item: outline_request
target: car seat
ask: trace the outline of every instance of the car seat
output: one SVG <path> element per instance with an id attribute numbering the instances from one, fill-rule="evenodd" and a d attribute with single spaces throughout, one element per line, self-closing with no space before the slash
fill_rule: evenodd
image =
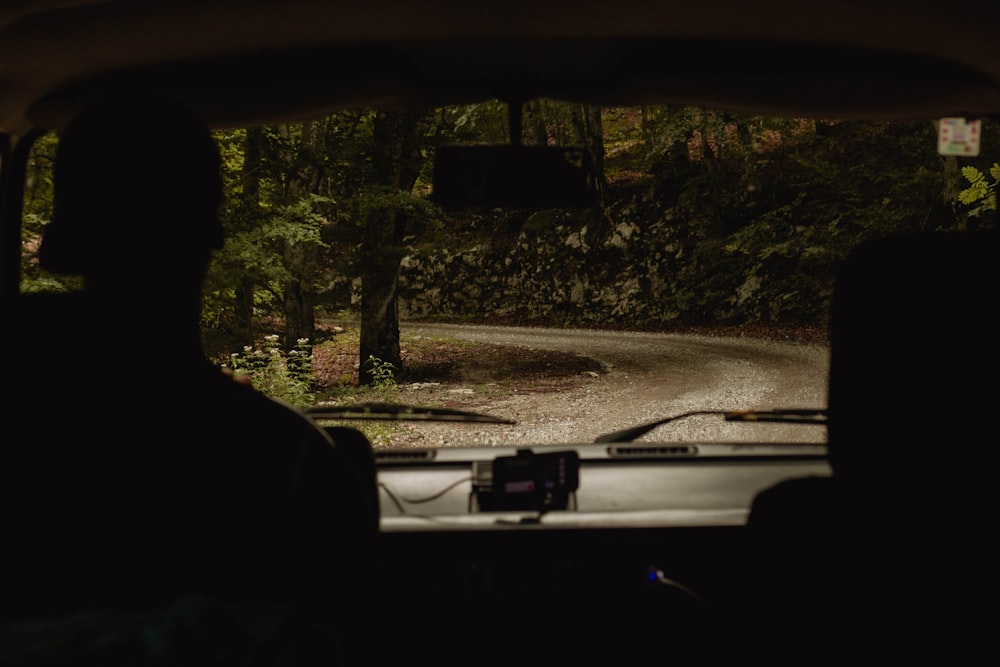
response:
<path id="1" fill-rule="evenodd" d="M 788 480 L 758 494 L 748 519 L 750 549 L 745 597 L 739 608 L 757 613 L 748 635 L 762 664 L 910 664 L 915 663 L 962 664 L 978 657 L 996 620 L 996 557 L 998 440 L 996 432 L 1000 354 L 994 321 L 1000 278 L 1000 244 L 994 232 L 903 234 L 860 244 L 838 272 L 831 311 L 828 444 L 832 476 Z"/>

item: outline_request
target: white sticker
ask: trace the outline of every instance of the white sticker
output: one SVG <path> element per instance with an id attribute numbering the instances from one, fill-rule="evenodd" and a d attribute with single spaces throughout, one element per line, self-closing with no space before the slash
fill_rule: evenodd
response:
<path id="1" fill-rule="evenodd" d="M 971 157 L 978 156 L 980 151 L 981 123 L 978 119 L 967 122 L 965 118 L 953 117 L 940 119 L 938 133 L 938 154 L 943 155 L 955 155 Z"/>

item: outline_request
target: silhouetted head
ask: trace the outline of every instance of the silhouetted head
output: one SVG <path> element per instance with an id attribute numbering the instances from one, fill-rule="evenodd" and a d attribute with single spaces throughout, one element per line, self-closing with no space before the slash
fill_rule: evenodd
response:
<path id="1" fill-rule="evenodd" d="M 59 138 L 54 169 L 54 216 L 44 233 L 39 255 L 42 267 L 57 273 L 81 276 L 96 283 L 125 279 L 134 282 L 182 282 L 187 278 L 201 279 L 213 251 L 222 246 L 223 238 L 219 217 L 222 190 L 219 151 L 205 123 L 192 110 L 168 97 L 143 93 L 108 95 L 90 104 L 67 126 Z"/>

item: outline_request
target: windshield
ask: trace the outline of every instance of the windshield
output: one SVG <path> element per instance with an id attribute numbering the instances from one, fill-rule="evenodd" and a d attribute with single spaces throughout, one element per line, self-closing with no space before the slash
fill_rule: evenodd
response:
<path id="1" fill-rule="evenodd" d="M 380 418 L 354 422 L 379 449 L 581 443 L 650 422 L 664 422 L 635 436 L 636 440 L 825 443 L 826 431 L 820 420 L 733 420 L 724 416 L 733 411 L 822 410 L 826 407 L 829 311 L 835 267 L 863 239 L 904 231 L 979 230 L 992 225 L 997 127 L 989 121 L 970 126 L 960 119 L 876 123 L 745 116 L 699 107 L 599 107 L 542 99 L 527 103 L 515 124 L 501 101 L 400 113 L 347 111 L 301 123 L 215 130 L 224 163 L 226 245 L 217 253 L 206 283 L 202 316 L 205 347 L 212 360 L 271 395 L 300 407 L 387 404 L 479 413 L 497 420 L 426 419 L 386 408 Z M 565 147 L 586 164 L 593 201 L 581 206 L 444 205 L 435 198 L 435 156 L 448 145 L 511 145 Z M 44 274 L 33 261 L 33 240 L 51 216 L 50 166 L 56 139 L 45 135 L 35 146 L 25 199 L 24 291 L 74 289 L 73 280 Z M 474 187 L 482 176 L 469 170 L 458 174 Z"/>

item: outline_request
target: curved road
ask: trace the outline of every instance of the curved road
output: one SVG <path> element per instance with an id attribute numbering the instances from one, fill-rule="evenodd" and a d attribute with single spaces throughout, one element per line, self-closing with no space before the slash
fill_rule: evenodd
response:
<path id="1" fill-rule="evenodd" d="M 515 426 L 435 424 L 420 425 L 410 443 L 414 445 L 516 445 L 590 442 L 604 433 L 693 410 L 716 409 L 720 410 L 825 407 L 829 348 L 823 345 L 777 342 L 757 339 L 614 331 L 403 323 L 404 333 L 577 353 L 600 361 L 608 373 L 589 379 L 583 386 L 564 392 L 509 396 L 479 405 L 474 409 L 518 420 Z M 823 426 L 725 422 L 721 416 L 694 416 L 659 427 L 639 440 L 826 441 Z"/>

